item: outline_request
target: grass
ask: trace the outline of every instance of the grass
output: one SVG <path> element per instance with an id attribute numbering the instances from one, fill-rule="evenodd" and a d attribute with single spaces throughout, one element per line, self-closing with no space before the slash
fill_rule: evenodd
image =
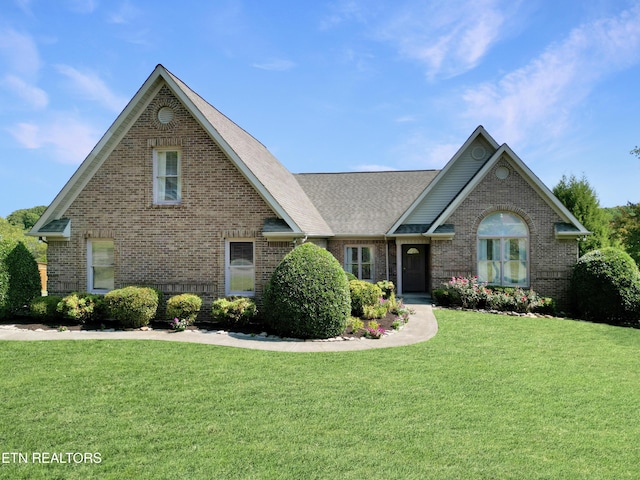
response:
<path id="1" fill-rule="evenodd" d="M 558 319 L 535 319 L 438 310 L 439 334 L 429 342 L 401 348 L 339 353 L 280 353 L 168 342 L 113 341 L 0 342 L 0 452 L 100 452 L 101 464 L 0 464 L 0 478 L 23 479 L 147 478 L 402 479 L 558 479 L 637 478 L 640 453 L 640 331 Z"/>

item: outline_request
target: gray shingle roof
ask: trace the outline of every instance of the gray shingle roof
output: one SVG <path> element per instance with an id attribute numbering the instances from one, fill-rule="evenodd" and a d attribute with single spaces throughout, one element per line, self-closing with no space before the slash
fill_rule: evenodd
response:
<path id="1" fill-rule="evenodd" d="M 413 171 L 363 172 L 335 173 L 310 173 L 296 174 L 295 177 L 336 235 L 368 236 L 385 234 L 417 197 L 438 174 L 439 170 L 419 170 Z"/>
<path id="2" fill-rule="evenodd" d="M 174 75 L 167 71 L 171 77 L 204 116 L 210 124 L 220 135 L 265 188 L 305 234 L 330 236 L 332 232 L 330 227 L 300 186 L 292 174 L 269 152 L 265 146 L 206 101 Z"/>

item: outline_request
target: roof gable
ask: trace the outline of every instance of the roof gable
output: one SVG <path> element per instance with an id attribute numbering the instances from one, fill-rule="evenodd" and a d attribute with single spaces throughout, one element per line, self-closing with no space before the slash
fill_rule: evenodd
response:
<path id="1" fill-rule="evenodd" d="M 293 176 L 262 144 L 204 100 L 165 68 L 159 64 L 64 187 L 33 228 L 30 234 L 44 236 L 47 224 L 60 218 L 98 170 L 102 164 L 163 86 L 167 85 L 173 93 L 220 147 L 278 216 L 284 220 L 294 234 L 331 236 L 332 231 Z"/>
<path id="2" fill-rule="evenodd" d="M 556 236 L 563 237 L 571 237 L 582 236 L 591 234 L 579 221 L 526 165 L 507 144 L 503 144 L 484 165 L 434 221 L 424 235 L 437 235 L 437 230 L 444 225 L 450 216 L 470 194 L 482 180 L 493 168 L 497 162 L 503 159 L 516 169 L 520 175 L 555 212 L 563 219 L 565 223 L 556 225 Z"/>
<path id="3" fill-rule="evenodd" d="M 495 141 L 481 125 L 469 137 L 438 175 L 399 217 L 387 232 L 390 235 L 406 233 L 407 228 L 400 228 L 404 225 L 431 225 L 441 213 L 491 157 L 499 147 Z"/>

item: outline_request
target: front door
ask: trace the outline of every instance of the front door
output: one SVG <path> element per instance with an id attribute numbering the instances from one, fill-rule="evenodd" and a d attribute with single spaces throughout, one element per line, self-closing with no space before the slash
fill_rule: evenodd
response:
<path id="1" fill-rule="evenodd" d="M 407 293 L 414 292 L 426 292 L 426 250 L 429 246 L 425 244 L 402 244 L 402 291 Z"/>

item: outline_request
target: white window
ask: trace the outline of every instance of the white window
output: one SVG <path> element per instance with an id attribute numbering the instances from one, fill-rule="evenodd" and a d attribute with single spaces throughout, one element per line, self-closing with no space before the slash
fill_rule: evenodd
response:
<path id="1" fill-rule="evenodd" d="M 92 239 L 87 242 L 88 287 L 88 291 L 92 293 L 105 293 L 114 289 L 114 243 L 112 239 Z"/>
<path id="2" fill-rule="evenodd" d="M 369 281 L 373 281 L 374 277 L 373 249 L 369 246 L 347 246 L 345 254 L 345 271 L 351 273 L 361 280 Z"/>
<path id="3" fill-rule="evenodd" d="M 255 292 L 255 283 L 254 240 L 228 240 L 226 243 L 225 253 L 226 277 L 226 294 L 231 295 L 254 296 Z"/>
<path id="4" fill-rule="evenodd" d="M 480 281 L 495 285 L 514 286 L 527 286 L 529 282 L 528 277 L 528 228 L 522 219 L 514 214 L 506 212 L 499 212 L 490 215 L 481 221 L 478 230 L 478 276 Z"/>
<path id="5" fill-rule="evenodd" d="M 182 196 L 181 175 L 181 151 L 173 149 L 154 150 L 154 204 L 180 204 Z"/>

